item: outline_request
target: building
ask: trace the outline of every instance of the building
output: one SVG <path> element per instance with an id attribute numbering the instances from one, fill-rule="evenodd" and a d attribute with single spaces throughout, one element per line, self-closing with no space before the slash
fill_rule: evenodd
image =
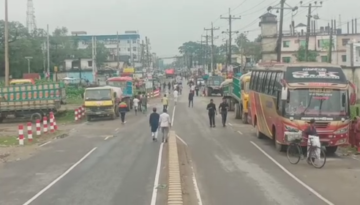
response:
<path id="1" fill-rule="evenodd" d="M 113 35 L 88 35 L 86 32 L 80 31 L 78 32 L 72 32 L 72 35 L 77 37 L 78 43 L 78 49 L 84 49 L 88 47 L 88 46 L 92 44 L 92 39 L 95 38 L 97 42 L 100 42 L 104 44 L 106 48 L 110 50 L 110 56 L 108 57 L 108 61 L 105 66 L 113 67 L 117 65 L 117 56 L 120 55 L 120 61 L 125 62 L 128 58 L 132 64 L 139 63 L 141 58 L 141 52 L 140 35 L 135 31 L 126 31 L 125 34 Z"/>
<path id="2" fill-rule="evenodd" d="M 332 32 L 333 43 L 332 48 L 332 63 L 345 66 L 347 63 L 349 57 L 347 53 L 347 46 L 349 42 L 360 42 L 360 33 L 352 31 L 352 32 L 343 33 L 341 29 L 336 29 L 336 23 L 334 20 L 334 28 L 331 32 L 331 26 L 322 26 L 317 30 L 314 22 L 310 28 L 309 42 L 308 46 L 310 50 L 317 51 L 318 54 L 317 59 L 318 62 L 328 62 L 328 56 L 330 48 L 330 38 Z M 278 28 L 277 15 L 269 13 L 260 16 L 260 21 L 259 25 L 261 28 L 262 42 L 262 61 L 272 61 L 276 60 L 276 47 L 278 36 Z M 301 23 L 295 26 L 293 31 L 283 31 L 281 46 L 281 56 L 282 62 L 289 63 L 297 62 L 296 54 L 300 47 L 305 47 L 306 43 L 306 25 Z"/>

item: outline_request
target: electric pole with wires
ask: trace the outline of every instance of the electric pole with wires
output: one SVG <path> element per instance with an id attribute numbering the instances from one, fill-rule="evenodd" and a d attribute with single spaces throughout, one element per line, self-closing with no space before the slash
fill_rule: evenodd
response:
<path id="1" fill-rule="evenodd" d="M 267 11 L 269 12 L 274 9 L 277 9 L 276 13 L 278 13 L 280 9 L 280 17 L 279 30 L 279 34 L 277 40 L 276 50 L 277 54 L 277 62 L 281 62 L 282 61 L 281 56 L 282 39 L 283 33 L 283 24 L 284 14 L 284 10 L 292 10 L 293 12 L 297 10 L 298 8 L 297 6 L 293 7 L 284 2 L 286 1 L 284 0 L 280 0 L 280 3 L 274 6 L 272 6 L 268 7 Z M 286 4 L 286 8 L 285 6 Z"/>
<path id="2" fill-rule="evenodd" d="M 229 34 L 228 45 L 229 52 L 228 53 L 227 63 L 230 67 L 231 63 L 231 61 L 232 49 L 231 51 L 232 43 L 232 34 L 234 33 L 238 33 L 238 31 L 234 32 L 232 30 L 232 21 L 237 19 L 241 19 L 241 17 L 240 16 L 236 17 L 235 15 L 231 15 L 231 10 L 229 7 L 229 16 L 227 17 L 220 16 L 221 19 L 225 19 L 229 21 L 229 25 L 228 34 Z M 227 32 L 223 32 L 221 33 L 225 33 Z"/>
<path id="3" fill-rule="evenodd" d="M 210 36 L 206 33 L 205 37 L 203 34 L 202 38 L 205 38 L 204 53 L 205 63 L 204 61 L 205 67 L 203 67 L 209 70 L 208 67 L 209 69 L 208 55 L 209 51 L 208 53 L 209 44 L 209 40 Z"/>
<path id="4" fill-rule="evenodd" d="M 322 1 L 320 1 L 320 5 L 317 4 L 317 1 L 315 1 L 313 6 L 310 2 L 308 6 L 303 6 L 301 1 L 300 3 L 301 7 L 308 8 L 307 23 L 306 35 L 305 52 L 305 61 L 309 62 L 309 47 L 310 29 L 310 24 L 312 16 L 312 8 L 317 8 L 322 7 Z"/>
<path id="5" fill-rule="evenodd" d="M 219 30 L 219 28 L 215 28 L 213 27 L 213 23 L 211 23 L 211 28 L 207 29 L 208 28 L 204 28 L 204 30 L 210 30 L 211 32 L 211 37 L 210 35 L 211 41 L 211 70 L 213 73 L 214 69 L 214 30 Z"/>

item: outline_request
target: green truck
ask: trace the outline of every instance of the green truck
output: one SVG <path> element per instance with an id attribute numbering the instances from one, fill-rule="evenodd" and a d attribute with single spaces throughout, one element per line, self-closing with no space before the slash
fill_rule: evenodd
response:
<path id="1" fill-rule="evenodd" d="M 239 78 L 235 78 L 235 77 L 232 79 L 227 79 L 221 83 L 221 87 L 223 91 L 223 97 L 226 98 L 229 104 L 229 111 L 235 111 L 236 104 L 241 100 L 241 91 L 240 93 L 241 88 L 241 84 Z"/>
<path id="2" fill-rule="evenodd" d="M 33 121 L 36 121 L 36 119 L 42 119 L 42 117 L 47 115 L 51 112 L 55 112 L 59 110 L 62 104 L 66 104 L 66 98 L 65 85 L 62 83 L 58 83 L 54 82 L 50 83 L 35 85 L 19 85 L 3 87 L 0 87 L 0 122 L 2 122 L 5 118 L 9 116 L 13 116 L 17 118 L 29 118 Z"/>

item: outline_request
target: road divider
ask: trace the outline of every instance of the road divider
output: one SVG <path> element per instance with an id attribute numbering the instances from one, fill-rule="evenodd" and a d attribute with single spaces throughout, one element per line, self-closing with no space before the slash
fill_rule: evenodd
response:
<path id="1" fill-rule="evenodd" d="M 177 139 L 177 137 L 174 131 L 170 131 L 168 141 L 168 148 L 169 154 L 168 158 L 169 168 L 168 173 L 169 171 L 168 178 L 168 205 L 182 205 L 183 203 L 182 188 L 180 171 L 179 158 L 176 139 Z"/>

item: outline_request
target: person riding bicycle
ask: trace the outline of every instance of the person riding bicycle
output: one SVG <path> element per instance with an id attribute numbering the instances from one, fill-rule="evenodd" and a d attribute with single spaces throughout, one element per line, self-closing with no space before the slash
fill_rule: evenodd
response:
<path id="1" fill-rule="evenodd" d="M 303 132 L 303 136 L 304 134 L 307 138 L 309 135 L 318 136 L 317 129 L 316 131 L 315 124 L 315 120 L 313 119 L 311 119 L 309 123 L 309 125 Z"/>
<path id="2" fill-rule="evenodd" d="M 304 137 L 307 138 L 308 144 L 309 142 L 309 138 L 310 134 L 312 136 L 318 136 L 317 129 L 316 131 L 315 124 L 315 120 L 313 119 L 311 119 L 309 123 L 309 125 L 303 132 Z M 311 160 L 313 160 L 314 162 L 315 159 L 312 155 Z M 308 159 L 309 161 L 310 159 L 310 155 Z"/>

